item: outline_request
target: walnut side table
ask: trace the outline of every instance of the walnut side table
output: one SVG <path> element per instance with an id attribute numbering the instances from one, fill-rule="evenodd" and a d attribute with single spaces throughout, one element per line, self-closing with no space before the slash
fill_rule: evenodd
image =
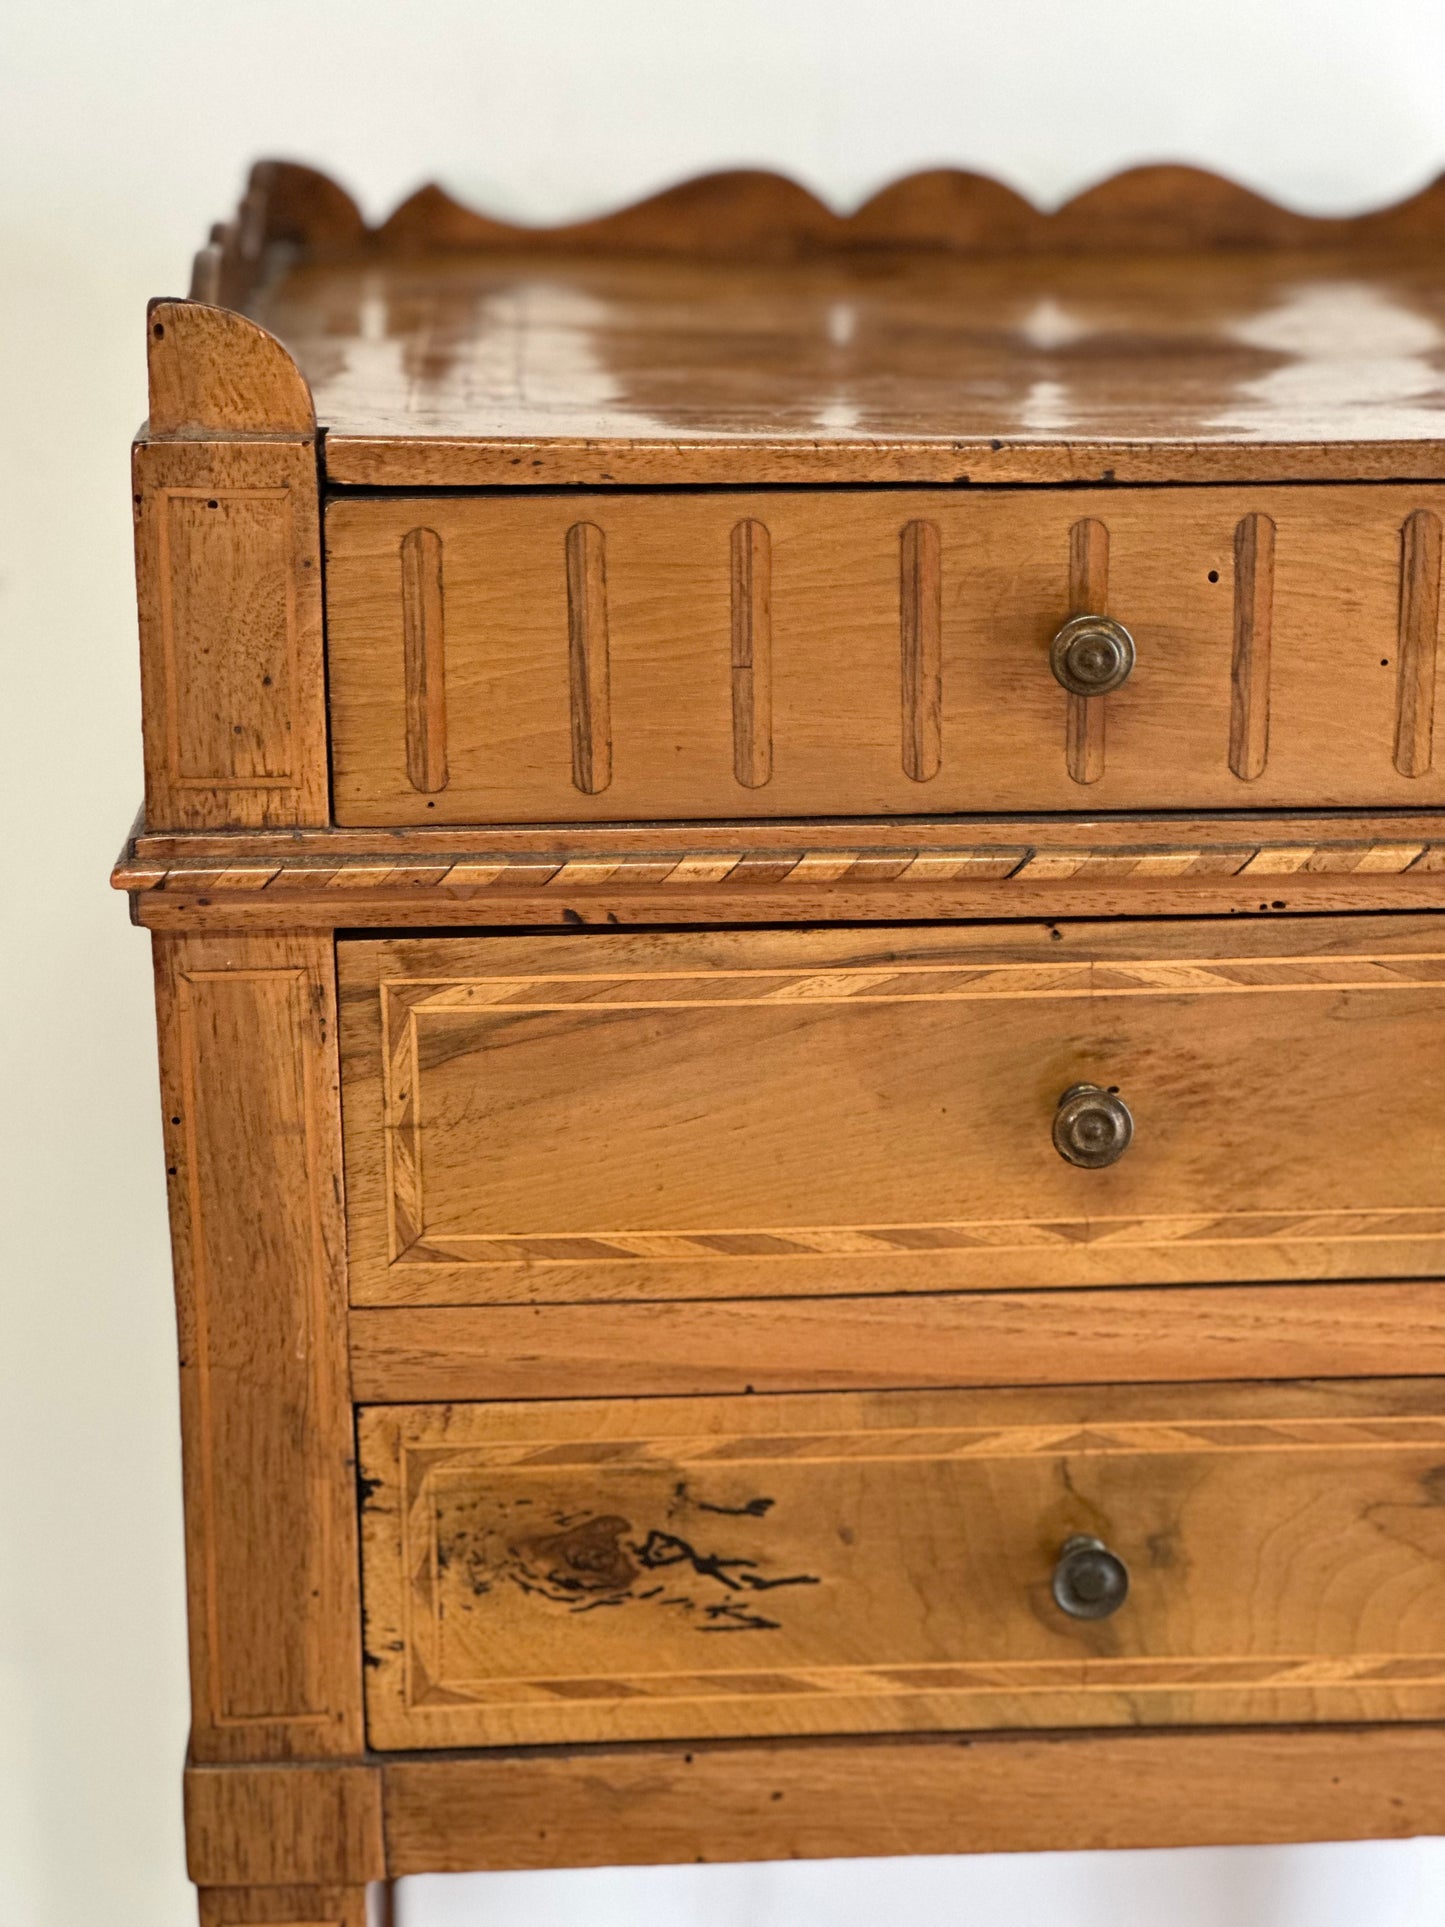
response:
<path id="1" fill-rule="evenodd" d="M 134 462 L 146 800 L 113 879 L 153 938 L 180 1340 L 194 1721 L 186 1780 L 190 1862 L 206 1927 L 361 1927 L 367 1884 L 423 1870 L 1397 1836 L 1445 1830 L 1445 777 L 1434 729 L 1445 492 L 1445 187 L 1353 221 L 1308 220 L 1184 168 L 1126 173 L 1047 217 L 985 179 L 941 172 L 903 180 L 845 219 L 777 177 L 721 175 L 570 229 L 523 232 L 424 189 L 375 230 L 325 177 L 270 162 L 198 258 L 192 294 L 149 313 L 150 414 Z"/>

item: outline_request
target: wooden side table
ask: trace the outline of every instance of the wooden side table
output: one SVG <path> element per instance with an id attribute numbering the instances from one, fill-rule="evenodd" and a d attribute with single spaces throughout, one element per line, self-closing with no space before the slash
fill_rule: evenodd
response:
<path id="1" fill-rule="evenodd" d="M 134 451 L 147 797 L 113 878 L 153 937 L 181 1355 L 194 1720 L 186 1781 L 189 1854 L 206 1927 L 362 1927 L 366 1884 L 414 1872 L 695 1860 L 1381 1837 L 1445 1830 L 1445 1163 L 1445 771 L 1434 728 L 1445 484 L 1445 188 L 1352 221 L 1312 221 L 1183 168 L 1126 173 L 1049 217 L 975 176 L 917 175 L 843 218 L 776 177 L 723 175 L 565 230 L 510 229 L 425 189 L 371 230 L 339 187 L 304 168 L 269 162 L 198 259 L 192 294 L 149 313 L 150 417 Z"/>

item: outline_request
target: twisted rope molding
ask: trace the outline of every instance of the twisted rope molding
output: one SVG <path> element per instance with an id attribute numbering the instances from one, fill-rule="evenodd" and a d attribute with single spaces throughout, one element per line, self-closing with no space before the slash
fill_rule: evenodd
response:
<path id="1" fill-rule="evenodd" d="M 1191 877 L 1396 876 L 1445 873 L 1445 843 L 1408 842 L 1074 849 L 1018 846 L 995 848 L 721 852 L 677 855 L 640 852 L 607 856 L 505 855 L 391 859 L 373 856 L 338 859 L 244 860 L 227 864 L 192 859 L 165 865 L 123 859 L 112 874 L 113 887 L 132 892 L 162 891 L 187 895 L 402 891 L 409 895 L 518 889 L 566 892 L 602 888 L 790 887 L 844 884 L 937 885 L 951 882 L 1164 881 Z"/>

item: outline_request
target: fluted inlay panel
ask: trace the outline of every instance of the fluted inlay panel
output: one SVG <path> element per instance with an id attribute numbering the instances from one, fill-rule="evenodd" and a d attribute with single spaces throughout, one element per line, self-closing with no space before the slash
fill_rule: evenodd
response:
<path id="1" fill-rule="evenodd" d="M 771 538 L 763 522 L 749 519 L 738 522 L 731 532 L 731 642 L 734 769 L 738 783 L 754 789 L 768 783 L 772 773 Z"/>
<path id="2" fill-rule="evenodd" d="M 1399 663 L 1394 761 L 1401 775 L 1419 777 L 1430 771 L 1433 759 L 1433 733 L 1441 574 L 1442 528 L 1438 515 L 1423 508 L 1412 513 L 1402 528 L 1398 649 Z"/>
<path id="3" fill-rule="evenodd" d="M 1268 760 L 1270 713 L 1270 680 L 1274 585 L 1275 524 L 1267 514 L 1255 513 L 1243 517 L 1236 526 L 1234 542 L 1234 632 L 1229 763 L 1235 776 L 1252 781 L 1263 774 Z"/>
<path id="4" fill-rule="evenodd" d="M 569 682 L 573 783 L 584 794 L 596 794 L 609 787 L 612 771 L 609 650 L 605 536 L 596 524 L 583 522 L 569 527 L 566 537 L 569 643 Z"/>
<path id="5" fill-rule="evenodd" d="M 408 777 L 414 789 L 426 793 L 441 791 L 448 781 L 442 541 L 431 528 L 419 527 L 407 532 L 401 544 L 402 605 L 406 702 L 406 753 Z"/>
<path id="6" fill-rule="evenodd" d="M 902 756 L 904 772 L 916 783 L 935 778 L 941 765 L 941 562 L 939 529 L 934 521 L 912 520 L 902 530 L 900 540 L 900 609 L 903 723 Z"/>

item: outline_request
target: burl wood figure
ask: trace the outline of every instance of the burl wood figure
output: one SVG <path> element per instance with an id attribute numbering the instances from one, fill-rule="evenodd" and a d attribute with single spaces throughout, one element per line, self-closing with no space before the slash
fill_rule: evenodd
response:
<path id="1" fill-rule="evenodd" d="M 192 293 L 149 312 L 150 417 L 134 451 L 147 792 L 114 880 L 154 939 L 183 1394 L 194 1721 L 186 1785 L 190 1862 L 206 1927 L 361 1927 L 368 1884 L 422 1871 L 782 1857 L 1306 1840 L 1445 1832 L 1445 767 L 1435 725 L 1445 487 L 1445 186 L 1358 220 L 1308 220 L 1187 169 L 1126 173 L 1049 216 L 976 176 L 917 175 L 842 218 L 781 178 L 722 175 L 559 231 L 504 227 L 427 188 L 375 230 L 325 177 L 269 162 L 198 259 Z"/>

